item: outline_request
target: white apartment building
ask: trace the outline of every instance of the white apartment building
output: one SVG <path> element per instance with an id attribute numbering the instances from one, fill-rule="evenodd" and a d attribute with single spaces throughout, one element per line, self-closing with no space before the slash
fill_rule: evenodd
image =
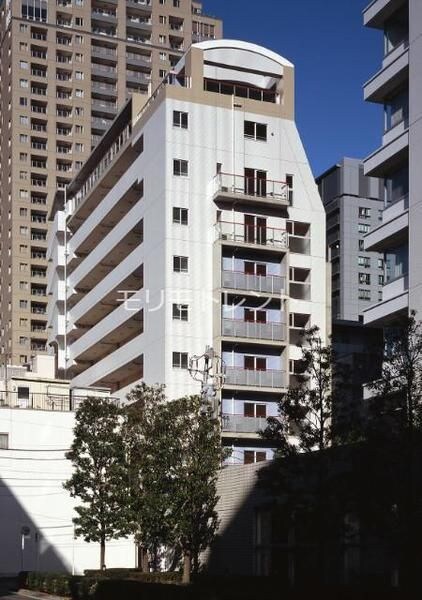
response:
<path id="1" fill-rule="evenodd" d="M 325 213 L 294 121 L 294 66 L 270 50 L 244 42 L 224 40 L 198 43 L 191 48 L 143 107 L 143 97 L 132 96 L 62 197 L 58 195 L 52 213 L 53 224 L 48 247 L 48 275 L 50 344 L 55 348 L 59 372 L 71 379 L 71 386 L 106 386 L 122 398 L 138 381 L 165 383 L 170 398 L 199 392 L 199 384 L 191 379 L 187 368 L 190 355 L 201 355 L 210 344 L 226 363 L 226 381 L 220 393 L 224 443 L 233 448 L 232 462 L 247 463 L 271 458 L 272 452 L 257 435 L 267 416 L 277 414 L 277 401 L 294 378 L 301 352 L 296 345 L 302 328 L 316 324 L 327 335 L 327 293 L 325 247 Z"/>

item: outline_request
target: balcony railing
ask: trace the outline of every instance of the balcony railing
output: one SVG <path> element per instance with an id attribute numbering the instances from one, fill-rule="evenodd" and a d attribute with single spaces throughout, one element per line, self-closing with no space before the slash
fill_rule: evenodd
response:
<path id="1" fill-rule="evenodd" d="M 282 388 L 286 386 L 286 375 L 284 371 L 278 370 L 251 370 L 234 367 L 226 367 L 225 384 L 228 385 L 233 385 L 257 387 Z"/>
<path id="2" fill-rule="evenodd" d="M 19 392 L 5 391 L 0 391 L 0 408 L 28 409 L 33 410 L 41 410 L 63 412 L 69 412 L 77 410 L 78 406 L 89 396 L 74 396 L 67 394 L 53 394 L 31 393 L 26 398 L 19 395 Z M 109 398 L 110 401 L 116 404 L 120 404 L 118 398 Z M 93 397 L 96 393 L 93 391 Z"/>
<path id="3" fill-rule="evenodd" d="M 231 414 L 222 414 L 222 430 L 227 432 L 240 433 L 257 433 L 260 431 L 265 429 L 267 425 L 267 419 L 264 417 L 247 417 L 243 415 Z"/>
<path id="4" fill-rule="evenodd" d="M 286 290 L 286 278 L 282 276 L 272 275 L 263 276 L 259 275 L 249 274 L 242 272 L 227 270 L 223 270 L 222 275 L 222 287 L 232 289 L 266 293 L 277 294 L 285 294 Z"/>
<path id="5" fill-rule="evenodd" d="M 220 173 L 216 175 L 214 182 L 215 195 L 224 194 L 231 194 L 245 196 L 250 196 L 259 199 L 267 199 L 279 201 L 281 203 L 289 204 L 289 185 L 285 182 L 258 178 L 226 173 Z"/>
<path id="6" fill-rule="evenodd" d="M 259 322 L 245 321 L 238 319 L 234 319 L 222 318 L 222 336 L 272 341 L 283 341 L 286 337 L 286 328 L 284 323 L 270 322 L 263 323 Z"/>
<path id="7" fill-rule="evenodd" d="M 217 239 L 224 241 L 236 242 L 264 247 L 270 247 L 284 249 L 288 249 L 289 237 L 286 230 L 270 227 L 265 227 L 250 225 L 243 223 L 221 221 L 215 224 L 216 229 Z"/>
<path id="8" fill-rule="evenodd" d="M 263 102 L 275 103 L 279 103 L 279 96 L 278 92 L 254 87 L 228 83 L 210 79 L 204 79 L 204 90 L 210 92 L 218 93 L 224 95 L 234 96 Z"/>

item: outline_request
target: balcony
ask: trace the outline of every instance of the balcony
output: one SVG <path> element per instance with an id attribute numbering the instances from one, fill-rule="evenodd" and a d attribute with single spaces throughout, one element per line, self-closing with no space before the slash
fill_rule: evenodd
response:
<path id="1" fill-rule="evenodd" d="M 234 367 L 226 367 L 225 386 L 242 386 L 264 388 L 282 388 L 286 387 L 287 378 L 285 371 L 273 370 L 251 370 Z"/>
<path id="2" fill-rule="evenodd" d="M 364 239 L 364 245 L 365 251 L 369 251 L 382 252 L 392 247 L 398 246 L 408 237 L 409 219 L 409 215 L 407 209 L 403 212 L 401 212 L 389 220 L 384 222 L 385 210 L 383 214 L 383 223 L 378 227 L 366 235 Z"/>
<path id="3" fill-rule="evenodd" d="M 374 305 L 363 311 L 364 321 L 364 325 L 386 326 L 390 323 L 394 324 L 397 320 L 397 317 L 402 314 L 408 314 L 409 303 L 408 290 L 408 276 L 403 276 L 385 285 L 382 290 L 383 296 L 383 301 Z"/>
<path id="4" fill-rule="evenodd" d="M 92 63 L 91 68 L 92 66 L 92 74 L 106 78 L 115 79 L 117 78 L 117 72 L 116 67 L 97 63 Z"/>
<path id="5" fill-rule="evenodd" d="M 221 284 L 222 288 L 252 292 L 264 293 L 277 295 L 286 294 L 286 277 L 275 275 L 269 275 L 263 276 L 228 270 L 223 270 L 222 275 Z"/>
<path id="6" fill-rule="evenodd" d="M 288 184 L 284 182 L 265 179 L 225 173 L 218 173 L 214 180 L 214 200 L 225 200 L 238 202 L 240 197 L 243 203 L 248 204 L 276 205 L 277 207 L 284 206 L 289 206 L 289 188 Z"/>
<path id="7" fill-rule="evenodd" d="M 126 61 L 128 65 L 145 67 L 146 68 L 151 69 L 151 55 L 145 55 L 133 52 L 126 52 Z"/>
<path id="8" fill-rule="evenodd" d="M 91 105 L 93 111 L 94 111 L 111 114 L 111 115 L 115 115 L 117 111 L 117 107 L 116 103 L 112 102 L 102 101 L 97 99 L 93 99 Z"/>
<path id="9" fill-rule="evenodd" d="M 240 338 L 263 341 L 276 342 L 280 342 L 286 340 L 286 328 L 284 323 L 270 322 L 261 323 L 261 322 L 244 321 L 239 319 L 234 319 L 222 318 L 222 337 Z"/>
<path id="10" fill-rule="evenodd" d="M 31 393 L 25 398 L 20 392 L 4 391 L 0 391 L 0 408 L 5 408 L 39 410 L 49 411 L 68 412 L 76 410 L 82 401 L 86 399 L 86 396 L 78 396 L 69 394 L 53 394 Z M 110 397 L 110 401 L 118 404 L 118 399 Z"/>
<path id="11" fill-rule="evenodd" d="M 278 92 L 272 90 L 262 89 L 251 86 L 240 85 L 236 84 L 223 82 L 211 79 L 204 79 L 204 90 L 208 92 L 216 93 L 224 95 L 234 96 L 238 98 L 243 98 L 260 102 L 279 103 L 280 100 Z"/>
<path id="12" fill-rule="evenodd" d="M 217 240 L 220 240 L 223 244 L 248 246 L 264 248 L 277 251 L 287 251 L 289 242 L 286 230 L 270 227 L 263 227 L 250 225 L 243 223 L 221 221 L 215 224 Z"/>
<path id="13" fill-rule="evenodd" d="M 363 11 L 364 25 L 369 27 L 380 28 L 382 29 L 386 20 L 403 5 L 403 0 L 372 0 Z"/>
<path id="14" fill-rule="evenodd" d="M 127 19 L 127 21 L 126 25 L 128 29 L 134 28 L 135 29 L 144 30 L 148 32 L 150 32 L 152 28 L 152 24 L 150 19 L 142 19 L 141 17 L 137 17 L 131 16 L 131 17 Z"/>
<path id="15" fill-rule="evenodd" d="M 127 3 L 127 8 L 128 8 L 144 12 L 147 14 L 151 14 L 152 8 L 152 0 L 127 0 L 126 5 Z"/>
<path id="16" fill-rule="evenodd" d="M 92 10 L 91 17 L 93 21 L 101 21 L 106 23 L 113 24 L 117 23 L 116 11 L 111 9 L 107 9 L 93 8 Z"/>
<path id="17" fill-rule="evenodd" d="M 91 49 L 91 53 L 93 57 L 94 56 L 106 59 L 112 61 L 117 61 L 117 50 L 114 48 L 107 47 L 103 46 L 93 45 Z"/>
<path id="18" fill-rule="evenodd" d="M 117 96 L 116 85 L 114 84 L 107 83 L 93 80 L 92 83 L 92 91 L 106 96 Z"/>
<path id="19" fill-rule="evenodd" d="M 222 431 L 231 433 L 256 434 L 267 427 L 267 419 L 264 417 L 246 417 L 242 415 L 232 414 L 222 414 Z"/>
<path id="20" fill-rule="evenodd" d="M 112 120 L 102 118 L 94 117 L 91 120 L 91 127 L 92 129 L 105 131 L 109 128 L 112 122 Z"/>
<path id="21" fill-rule="evenodd" d="M 151 75 L 149 74 L 131 70 L 127 69 L 129 70 L 126 70 L 126 77 L 127 81 L 143 84 L 147 86 L 148 86 L 151 80 Z"/>
<path id="22" fill-rule="evenodd" d="M 366 176 L 380 177 L 384 177 L 399 167 L 408 157 L 409 141 L 409 132 L 406 130 L 387 145 L 383 145 L 367 158 L 364 160 L 364 171 Z"/>

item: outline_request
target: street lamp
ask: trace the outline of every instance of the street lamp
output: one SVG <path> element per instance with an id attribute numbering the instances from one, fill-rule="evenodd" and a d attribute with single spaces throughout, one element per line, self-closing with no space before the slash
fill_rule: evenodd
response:
<path id="1" fill-rule="evenodd" d="M 207 346 L 204 354 L 199 356 L 195 355 L 190 358 L 189 363 L 189 373 L 194 380 L 201 382 L 201 414 L 208 414 L 211 407 L 214 413 L 217 413 L 218 406 L 216 402 L 217 391 L 219 391 L 224 383 L 226 369 L 225 364 L 221 357 L 217 355 L 212 347 Z"/>

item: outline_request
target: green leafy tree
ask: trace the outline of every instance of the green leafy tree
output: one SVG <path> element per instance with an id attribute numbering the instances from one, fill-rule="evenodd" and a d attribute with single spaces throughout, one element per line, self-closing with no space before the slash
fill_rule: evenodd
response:
<path id="1" fill-rule="evenodd" d="M 126 510 L 128 492 L 125 450 L 120 430 L 120 409 L 116 404 L 108 399 L 91 397 L 82 402 L 76 413 L 76 421 L 72 446 L 66 457 L 73 465 L 74 471 L 69 480 L 64 484 L 64 488 L 69 491 L 71 496 L 79 498 L 81 502 L 75 509 L 78 516 L 74 518 L 76 535 L 88 542 L 96 542 L 100 544 L 100 568 L 105 568 L 105 549 L 107 541 L 127 535 L 129 531 Z"/>
<path id="2" fill-rule="evenodd" d="M 134 390 L 130 397 L 134 403 L 126 413 L 124 429 L 131 471 L 133 524 L 139 543 L 147 548 L 152 556 L 156 556 L 159 548 L 163 546 L 174 549 L 176 554 L 183 556 L 185 582 L 189 581 L 192 568 L 196 572 L 199 568 L 199 554 L 207 548 L 215 536 L 218 526 L 218 520 L 215 508 L 218 498 L 216 490 L 217 478 L 225 452 L 221 446 L 219 421 L 210 414 L 200 414 L 201 401 L 199 397 L 187 397 L 166 403 L 162 386 L 149 387 L 144 384 Z"/>

